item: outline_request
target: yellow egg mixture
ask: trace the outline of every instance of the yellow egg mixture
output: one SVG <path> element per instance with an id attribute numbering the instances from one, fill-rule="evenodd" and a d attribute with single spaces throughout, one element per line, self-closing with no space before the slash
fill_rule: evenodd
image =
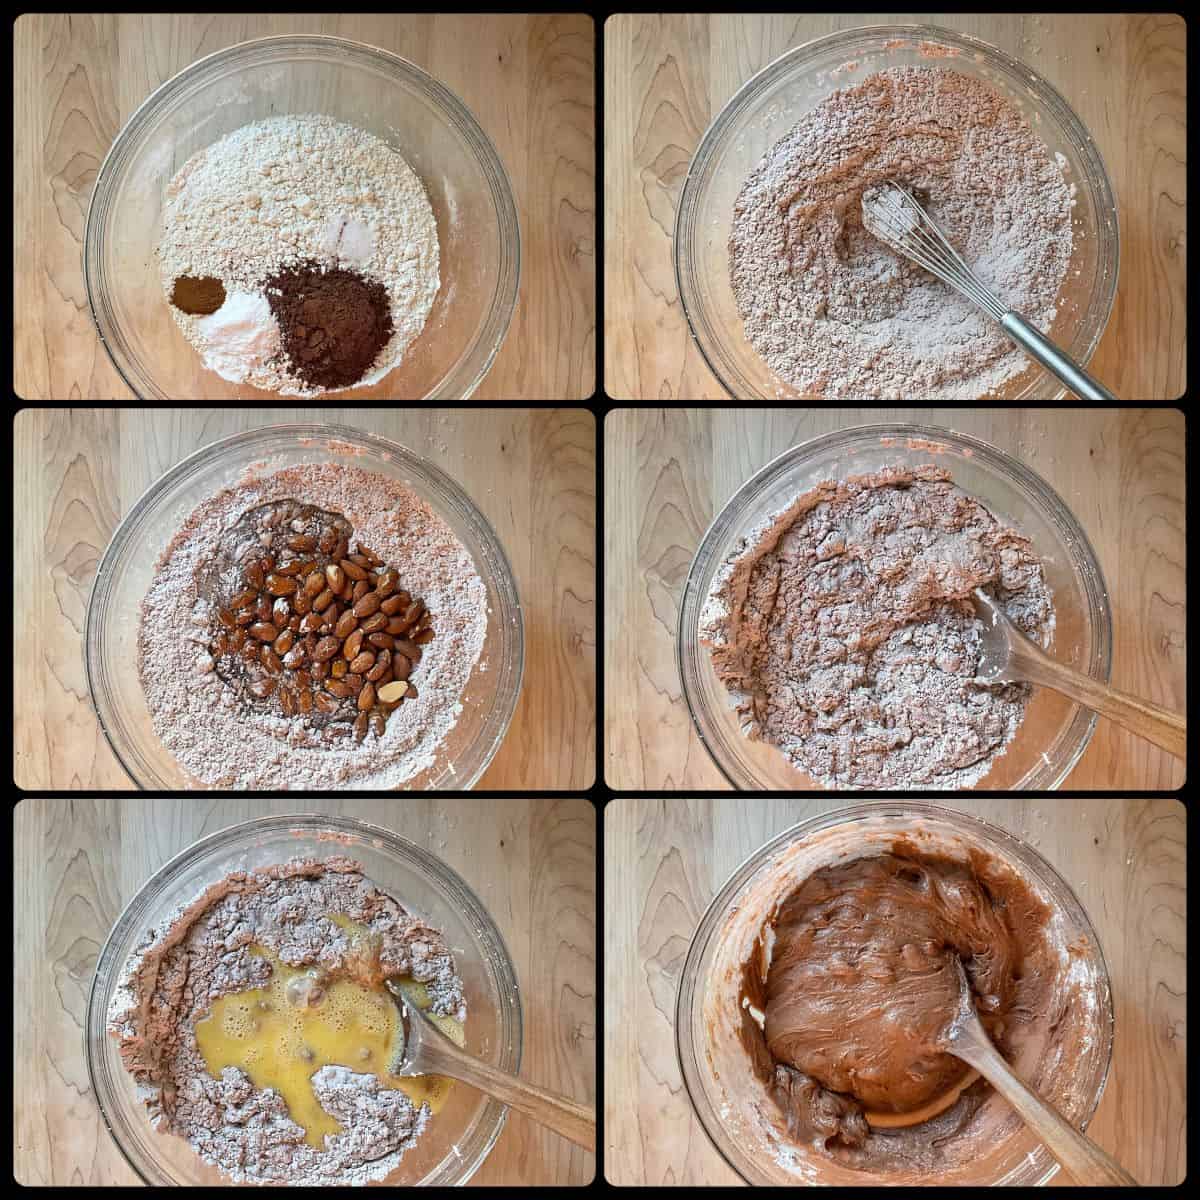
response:
<path id="1" fill-rule="evenodd" d="M 388 1073 L 398 1046 L 399 1013 L 395 1002 L 382 984 L 369 986 L 350 978 L 337 978 L 321 984 L 320 998 L 314 1003 L 303 998 L 315 982 L 311 968 L 287 966 L 264 947 L 254 945 L 249 952 L 269 960 L 273 970 L 267 985 L 216 999 L 209 1014 L 195 1023 L 196 1042 L 210 1074 L 217 1079 L 225 1066 L 239 1067 L 258 1089 L 274 1088 L 285 1101 L 291 1119 L 304 1129 L 306 1143 L 322 1150 L 325 1136 L 340 1133 L 342 1125 L 322 1108 L 312 1088 L 311 1077 L 324 1066 L 338 1065 L 359 1073 L 375 1073 L 384 1088 L 403 1090 L 418 1108 L 425 1102 L 435 1114 L 444 1104 L 452 1082 L 441 1076 L 397 1077 Z M 407 999 L 425 1011 L 432 1003 L 424 985 L 407 977 L 396 977 Z M 452 1018 L 430 1013 L 430 1019 L 460 1047 L 465 1042 L 462 1024 Z M 370 932 L 338 913 L 329 918 L 366 945 Z"/>

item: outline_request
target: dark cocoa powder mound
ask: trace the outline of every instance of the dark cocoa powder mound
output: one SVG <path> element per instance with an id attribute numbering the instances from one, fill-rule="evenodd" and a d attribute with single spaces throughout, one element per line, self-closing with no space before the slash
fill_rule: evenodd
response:
<path id="1" fill-rule="evenodd" d="M 297 376 L 312 386 L 332 389 L 354 385 L 366 374 L 393 333 L 389 296 L 383 284 L 342 268 L 324 268 L 312 260 L 286 267 L 265 281 L 264 288 L 269 304 L 280 328 L 283 350 Z"/>
<path id="2" fill-rule="evenodd" d="M 226 291 L 220 279 L 208 276 L 199 277 L 181 276 L 174 280 L 171 299 L 172 304 L 183 312 L 193 315 L 208 315 L 214 313 L 225 303 Z"/>

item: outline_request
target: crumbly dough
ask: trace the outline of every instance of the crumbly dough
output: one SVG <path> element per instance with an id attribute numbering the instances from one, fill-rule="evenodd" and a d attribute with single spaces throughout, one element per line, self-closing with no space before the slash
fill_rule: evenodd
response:
<path id="1" fill-rule="evenodd" d="M 937 1036 L 953 1017 L 959 999 L 955 957 L 962 961 L 982 1023 L 1005 1057 L 1012 1060 L 1022 1039 L 1042 1032 L 1054 1018 L 1051 1001 L 1059 958 L 1047 939 L 1048 908 L 1017 875 L 978 850 L 965 863 L 925 851 L 899 837 L 889 851 L 816 871 L 786 896 L 766 926 L 742 979 L 747 1003 L 743 1034 L 756 1068 L 786 1116 L 791 1135 L 852 1166 L 919 1165 L 936 1156 L 938 1139 L 953 1137 L 969 1121 L 989 1092 L 986 1082 L 972 1082 L 943 1114 L 905 1128 L 874 1128 L 864 1113 L 902 1114 L 920 1111 L 962 1084 L 970 1073 L 963 1062 L 937 1049 Z M 765 1015 L 764 1029 L 749 1015 L 752 1008 Z"/>
<path id="2" fill-rule="evenodd" d="M 778 746 L 794 766 L 825 786 L 944 789 L 969 787 L 984 777 L 1016 733 L 1031 692 L 1026 685 L 989 686 L 975 683 L 983 626 L 969 597 L 977 586 L 991 591 L 1017 626 L 1045 645 L 1053 629 L 1053 609 L 1042 566 L 1029 539 L 1007 526 L 953 483 L 949 472 L 937 466 L 897 467 L 814 486 L 745 539 L 719 572 L 701 619 L 701 635 L 720 679 L 735 697 L 745 733 Z"/>

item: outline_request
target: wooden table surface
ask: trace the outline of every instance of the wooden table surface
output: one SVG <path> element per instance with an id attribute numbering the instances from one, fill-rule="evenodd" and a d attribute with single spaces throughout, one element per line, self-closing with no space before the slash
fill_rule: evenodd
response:
<path id="1" fill-rule="evenodd" d="M 694 1114 L 677 1068 L 673 1009 L 679 978 L 693 933 L 709 902 L 736 867 L 771 837 L 803 819 L 840 806 L 836 800 L 782 798 L 620 799 L 610 802 L 604 813 L 605 1004 L 605 1176 L 617 1185 L 702 1185 L 736 1183 L 738 1179 L 713 1148 Z M 1186 1175 L 1186 814 L 1176 800 L 964 799 L 947 804 L 1001 825 L 1031 842 L 1071 884 L 1096 929 L 1111 977 L 1116 1031 L 1111 1073 L 1089 1135 L 1145 1185 L 1176 1185 Z"/>
<path id="2" fill-rule="evenodd" d="M 1107 165 L 1117 197 L 1122 241 L 1120 284 L 1112 317 L 1091 366 L 1117 395 L 1133 400 L 1176 399 L 1186 383 L 1186 31 L 1179 15 L 864 14 L 720 15 L 642 13 L 611 17 L 605 25 L 605 387 L 617 399 L 726 399 L 692 342 L 675 284 L 672 244 L 675 210 L 693 153 L 709 124 L 745 81 L 789 48 L 835 31 L 875 23 L 929 23 L 978 36 L 1028 64 L 1062 92 L 1093 136 Z"/>
<path id="3" fill-rule="evenodd" d="M 14 590 L 15 663 L 24 685 L 15 713 L 14 776 L 25 789 L 100 790 L 132 786 L 106 744 L 91 707 L 83 664 L 83 637 L 87 600 L 98 563 L 121 517 L 152 482 L 197 448 L 240 431 L 286 421 L 332 421 L 393 438 L 432 460 L 460 483 L 492 524 L 514 569 L 525 621 L 526 657 L 523 690 L 507 736 L 477 788 L 518 790 L 586 789 L 595 779 L 595 421 L 589 410 L 430 409 L 172 409 L 25 409 L 15 419 L 14 553 L 20 577 L 31 584 Z"/>
<path id="4" fill-rule="evenodd" d="M 1185 710 L 1186 645 L 1184 420 L 1180 411 L 1161 409 L 814 410 L 616 409 L 605 418 L 606 780 L 614 789 L 720 789 L 727 786 L 693 731 L 676 670 L 674 643 L 678 601 L 693 556 L 711 520 L 743 482 L 783 450 L 834 429 L 889 419 L 937 425 L 979 437 L 1019 458 L 1051 484 L 1072 510 L 1093 544 L 1107 583 L 1113 618 L 1112 684 L 1180 712 Z M 1063 786 L 1083 790 L 1144 790 L 1180 787 L 1184 779 L 1182 763 L 1102 719 L 1086 752 Z"/>
<path id="5" fill-rule="evenodd" d="M 393 51 L 417 63 L 458 94 L 494 143 L 512 184 L 524 244 L 520 297 L 508 336 L 489 374 L 475 394 L 477 399 L 578 399 L 590 397 L 595 387 L 595 27 L 586 14 L 178 15 L 25 15 L 14 24 L 15 258 L 14 388 L 23 399 L 130 399 L 94 332 L 80 261 L 88 203 L 100 164 L 126 119 L 155 88 L 195 60 L 235 43 L 258 37 L 303 33 L 339 36 Z"/>
<path id="6" fill-rule="evenodd" d="M 25 799 L 12 814 L 16 868 L 14 880 L 14 962 L 22 965 L 20 984 L 13 993 L 17 1035 L 14 1044 L 14 1175 L 21 1184 L 37 1186 L 112 1186 L 138 1183 L 106 1131 L 90 1089 L 84 1050 L 85 1012 L 97 956 L 120 912 L 150 875 L 193 841 L 238 822 L 273 813 L 315 812 L 357 817 L 392 830 L 429 850 L 464 877 L 498 925 L 515 965 L 524 1007 L 523 1077 L 587 1103 L 594 1103 L 596 1060 L 595 808 L 585 799 L 504 800 L 496 798 L 262 800 L 138 798 Z M 595 1177 L 595 1157 L 511 1111 L 495 1148 L 472 1182 L 484 1185 L 581 1185 Z"/>

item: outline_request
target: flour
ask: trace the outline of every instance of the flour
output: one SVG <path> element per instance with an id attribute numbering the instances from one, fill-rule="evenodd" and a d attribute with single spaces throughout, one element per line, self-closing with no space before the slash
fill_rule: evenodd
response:
<path id="1" fill-rule="evenodd" d="M 819 484 L 751 532 L 719 571 L 701 616 L 701 635 L 720 678 L 735 697 L 746 734 L 776 744 L 792 764 L 826 786 L 937 789 L 969 787 L 983 778 L 1017 732 L 1031 691 L 1025 684 L 976 685 L 983 627 L 969 598 L 977 586 L 990 590 L 1019 629 L 1045 643 L 1054 629 L 1053 607 L 1042 567 L 1029 542 L 952 484 L 950 474 L 938 467 L 884 469 L 872 475 Z"/>
<path id="2" fill-rule="evenodd" d="M 164 551 L 142 606 L 137 664 L 156 735 L 183 768 L 203 784 L 219 787 L 316 790 L 341 787 L 395 788 L 433 764 L 439 746 L 461 716 L 469 679 L 482 652 L 488 624 L 486 589 L 468 552 L 444 521 L 410 489 L 384 476 L 336 463 L 287 468 L 264 476 L 251 475 L 198 506 Z M 371 732 L 361 746 L 348 738 L 329 746 L 315 732 L 285 718 L 241 707 L 236 694 L 217 677 L 207 651 L 216 618 L 200 584 L 218 549 L 222 533 L 252 507 L 286 497 L 346 516 L 359 538 L 399 571 L 405 587 L 423 600 L 438 631 L 409 677 L 420 693 L 391 714 L 382 738 Z"/>
<path id="3" fill-rule="evenodd" d="M 402 1091 L 382 1088 L 376 1076 L 328 1066 L 313 1075 L 313 1088 L 323 1107 L 341 1123 L 343 1131 L 326 1138 L 322 1151 L 304 1142 L 304 1130 L 292 1120 L 278 1091 L 257 1089 L 239 1068 L 225 1067 L 219 1080 L 210 1076 L 195 1039 L 194 1026 L 220 997 L 264 985 L 272 970 L 267 959 L 250 953 L 251 945 L 263 946 L 289 966 L 319 965 L 334 975 L 355 950 L 349 933 L 328 917 L 340 913 L 380 938 L 379 962 L 388 975 L 409 975 L 426 984 L 434 1012 L 465 1020 L 462 983 L 442 936 L 365 878 L 360 864 L 343 856 L 326 860 L 294 859 L 276 866 L 230 874 L 169 915 L 147 935 L 128 961 L 109 1006 L 106 1024 L 157 1130 L 185 1138 L 203 1159 L 237 1182 L 313 1185 L 363 1184 L 386 1178 L 432 1119 L 427 1105 L 418 1110 Z"/>
<path id="4" fill-rule="evenodd" d="M 186 276 L 219 278 L 228 292 L 261 295 L 264 281 L 282 268 L 307 260 L 358 271 L 388 289 L 393 334 L 357 387 L 376 381 L 398 366 L 424 326 L 440 286 L 438 237 L 435 217 L 421 181 L 398 152 L 371 134 L 324 116 L 294 115 L 269 118 L 240 128 L 190 158 L 168 185 L 158 256 L 163 289 L 169 299 L 176 278 Z M 208 325 L 172 305 L 172 315 L 188 340 L 223 377 L 287 395 L 316 396 L 327 390 L 304 383 L 283 354 L 266 355 L 257 343 L 243 354 L 226 336 L 228 325 Z"/>
<path id="5" fill-rule="evenodd" d="M 938 67 L 901 67 L 881 71 L 824 99 L 766 154 L 738 193 L 729 243 L 731 282 L 746 336 L 773 371 L 800 393 L 820 397 L 977 399 L 1000 390 L 1028 361 L 992 321 L 943 283 L 873 238 L 861 224 L 862 193 L 890 179 L 914 192 L 966 261 L 1002 301 L 1045 331 L 1055 319 L 1058 294 L 1072 254 L 1072 191 L 1045 145 L 1010 101 L 981 79 Z"/>

